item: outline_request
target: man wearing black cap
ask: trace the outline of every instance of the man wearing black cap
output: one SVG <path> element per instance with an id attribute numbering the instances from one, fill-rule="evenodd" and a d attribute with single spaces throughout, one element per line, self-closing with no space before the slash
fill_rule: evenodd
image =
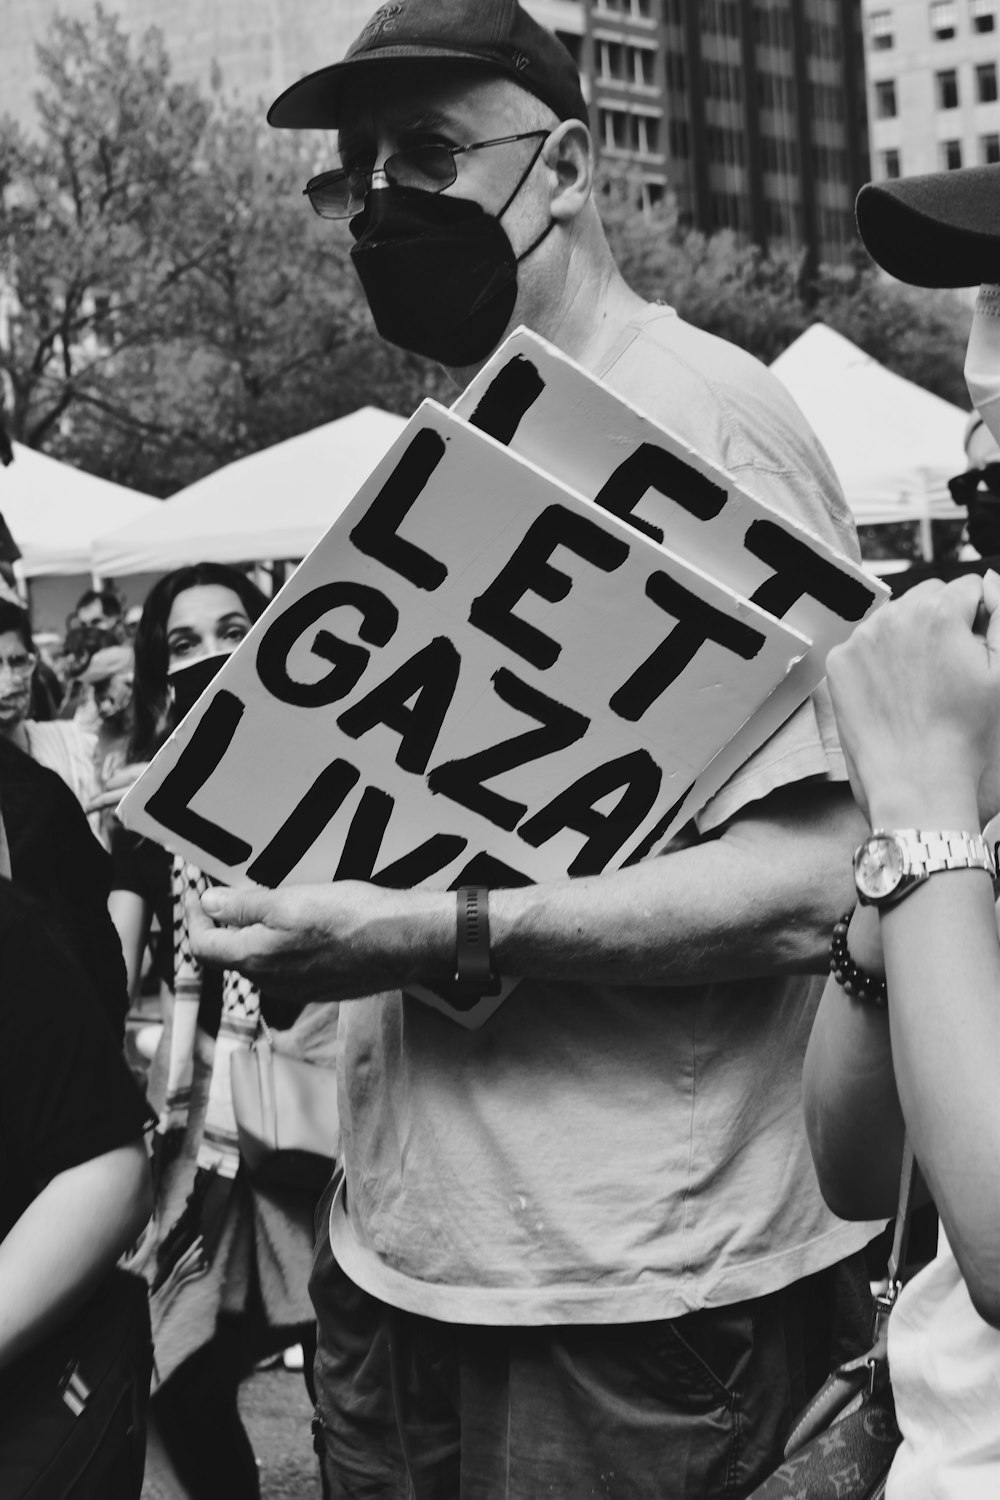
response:
<path id="1" fill-rule="evenodd" d="M 320 1321 L 319 1412 L 328 1484 L 336 1496 L 698 1497 L 744 1494 L 773 1461 L 790 1419 L 829 1352 L 815 1350 L 817 1276 L 863 1245 L 871 1230 L 838 1222 L 821 1204 L 801 1126 L 800 1067 L 834 923 L 851 899 L 850 856 L 864 829 L 851 803 L 825 694 L 817 693 L 716 795 L 669 856 L 614 874 L 491 893 L 477 904 L 479 957 L 522 982 L 480 1031 L 463 1030 L 398 990 L 416 979 L 456 970 L 455 893 L 385 890 L 358 882 L 278 891 L 213 891 L 192 930 L 200 956 L 259 975 L 269 991 L 369 999 L 341 1009 L 346 1054 L 341 1096 L 345 1167 L 320 1238 L 312 1290 Z M 342 61 L 293 85 L 270 110 L 273 125 L 337 129 L 341 160 L 305 188 L 320 215 L 349 220 L 355 264 L 382 336 L 441 361 L 463 382 L 517 323 L 527 324 L 775 506 L 856 557 L 854 532 L 830 466 L 791 399 L 757 361 L 634 295 L 615 268 L 592 197 L 592 151 L 578 75 L 564 48 L 511 0 L 402 0 L 381 7 Z"/>

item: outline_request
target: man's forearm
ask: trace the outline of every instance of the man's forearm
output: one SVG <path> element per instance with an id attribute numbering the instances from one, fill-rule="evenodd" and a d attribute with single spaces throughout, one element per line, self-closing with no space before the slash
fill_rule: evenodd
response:
<path id="1" fill-rule="evenodd" d="M 514 978 L 670 986 L 785 973 L 823 971 L 833 922 L 852 903 L 851 854 L 865 827 L 846 786 L 801 784 L 777 791 L 733 820 L 720 837 L 622 872 L 494 892 L 490 900 L 494 969 Z M 242 970 L 273 995 L 304 999 L 353 999 L 454 973 L 456 955 L 456 898 L 449 892 L 383 890 L 357 881 L 268 891 L 254 887 L 210 890 L 188 913 L 194 950 L 204 961 Z"/>
<path id="2" fill-rule="evenodd" d="M 491 922 L 495 966 L 500 973 L 546 979 L 672 986 L 794 972 L 821 972 L 826 966 L 832 922 L 854 903 L 850 856 L 866 829 L 846 786 L 799 786 L 783 789 L 736 818 L 721 837 L 612 874 L 492 893 Z"/>

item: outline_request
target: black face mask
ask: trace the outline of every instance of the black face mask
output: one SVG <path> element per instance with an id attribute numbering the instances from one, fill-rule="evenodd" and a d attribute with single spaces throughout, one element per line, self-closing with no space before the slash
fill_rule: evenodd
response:
<path id="1" fill-rule="evenodd" d="M 454 368 L 477 364 L 486 358 L 503 337 L 517 300 L 517 265 L 538 246 L 554 226 L 553 220 L 519 258 L 499 221 L 531 169 L 532 161 L 498 215 L 489 214 L 476 202 L 409 188 L 388 187 L 368 193 L 363 211 L 349 223 L 357 243 L 350 251 L 380 335 L 390 342 Z"/>
<path id="2" fill-rule="evenodd" d="M 171 722 L 176 725 L 191 709 L 228 659 L 231 653 L 217 653 L 178 667 L 169 672 L 168 681 L 172 694 Z"/>

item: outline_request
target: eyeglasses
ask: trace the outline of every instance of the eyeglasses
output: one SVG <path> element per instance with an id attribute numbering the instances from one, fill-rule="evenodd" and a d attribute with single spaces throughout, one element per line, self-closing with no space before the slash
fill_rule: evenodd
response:
<path id="1" fill-rule="evenodd" d="M 948 488 L 955 503 L 966 505 L 977 498 L 988 499 L 1000 499 L 1000 461 L 994 461 L 979 468 L 975 468 L 955 477 L 948 481 Z"/>
<path id="2" fill-rule="evenodd" d="M 390 186 L 439 193 L 456 182 L 458 171 L 456 157 L 487 148 L 529 139 L 545 139 L 551 132 L 547 130 L 535 130 L 462 146 L 432 144 L 406 149 L 387 158 L 380 169 L 342 168 L 325 172 L 309 180 L 304 191 L 316 213 L 326 219 L 343 219 L 361 211 L 374 177 L 382 174 Z"/>
<path id="3" fill-rule="evenodd" d="M 7 657 L 0 657 L 0 672 L 6 671 L 16 679 L 22 679 L 30 675 L 33 670 L 35 663 L 35 656 L 24 652 Z"/>

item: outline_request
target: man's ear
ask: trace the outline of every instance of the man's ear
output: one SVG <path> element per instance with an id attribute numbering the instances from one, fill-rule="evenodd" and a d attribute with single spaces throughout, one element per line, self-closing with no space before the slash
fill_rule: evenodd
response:
<path id="1" fill-rule="evenodd" d="M 543 163 L 555 175 L 550 201 L 550 212 L 556 221 L 567 222 L 576 216 L 590 199 L 593 184 L 594 160 L 590 131 L 582 121 L 570 120 L 561 123 L 546 140 L 542 154 Z"/>

